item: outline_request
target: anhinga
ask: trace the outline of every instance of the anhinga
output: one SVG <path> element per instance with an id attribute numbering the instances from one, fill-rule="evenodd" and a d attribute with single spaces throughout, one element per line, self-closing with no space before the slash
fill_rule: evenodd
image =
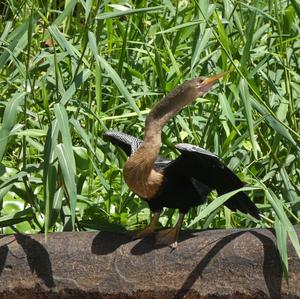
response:
<path id="1" fill-rule="evenodd" d="M 143 199 L 147 201 L 153 214 L 150 224 L 146 228 L 134 235 L 138 238 L 146 236 L 154 232 L 163 207 L 179 209 L 179 218 L 174 228 L 161 230 L 157 233 L 156 238 L 158 244 L 170 244 L 176 248 L 178 236 L 185 214 L 191 207 L 204 203 L 208 194 L 213 190 L 217 190 L 219 195 L 241 188 L 244 184 L 237 176 L 222 163 L 219 157 L 212 153 L 199 147 L 188 144 L 179 144 L 175 147 L 181 152 L 181 156 L 172 161 L 159 156 L 161 144 L 161 131 L 166 122 L 175 115 L 184 107 L 209 90 L 216 81 L 226 73 L 222 73 L 208 78 L 202 77 L 186 81 L 162 99 L 150 112 L 147 118 L 143 141 L 123 133 L 108 130 L 104 136 L 114 144 L 121 147 L 129 157 L 124 166 L 124 179 L 131 190 Z M 258 209 L 244 192 L 239 192 L 224 203 L 227 207 L 234 211 L 239 210 L 244 213 L 248 213 L 258 219 L 260 218 Z"/>

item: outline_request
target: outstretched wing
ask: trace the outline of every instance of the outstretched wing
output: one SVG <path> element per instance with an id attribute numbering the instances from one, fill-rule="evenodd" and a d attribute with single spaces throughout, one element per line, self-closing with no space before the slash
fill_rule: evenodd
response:
<path id="1" fill-rule="evenodd" d="M 176 145 L 176 148 L 183 154 L 170 164 L 165 171 L 179 171 L 183 174 L 191 177 L 208 186 L 212 189 L 216 189 L 219 195 L 238 189 L 244 186 L 244 184 L 221 160 L 218 156 L 202 148 L 188 144 L 182 143 Z M 226 201 L 225 205 L 232 210 L 239 210 L 244 213 L 248 213 L 254 217 L 260 220 L 259 212 L 257 208 L 244 192 L 239 192 Z"/>
<path id="2" fill-rule="evenodd" d="M 119 147 L 125 152 L 127 156 L 131 156 L 139 147 L 142 143 L 143 141 L 128 134 L 122 132 L 114 131 L 108 131 L 103 134 L 104 138 L 108 140 L 113 144 Z"/>
<path id="3" fill-rule="evenodd" d="M 142 140 L 125 133 L 116 131 L 108 131 L 104 133 L 104 138 L 110 141 L 114 145 L 119 147 L 125 152 L 128 157 L 135 153 L 140 146 L 141 146 L 143 142 Z M 159 171 L 164 169 L 171 161 L 172 160 L 159 156 L 158 157 L 154 165 L 155 169 Z"/>

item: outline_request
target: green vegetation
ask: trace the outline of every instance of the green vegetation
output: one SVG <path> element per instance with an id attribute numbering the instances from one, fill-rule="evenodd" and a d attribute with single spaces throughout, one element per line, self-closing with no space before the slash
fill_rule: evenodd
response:
<path id="1" fill-rule="evenodd" d="M 275 227 L 283 264 L 287 272 L 286 240 L 288 235 L 300 255 L 300 247 L 293 226 L 299 222 L 300 212 L 299 114 L 300 104 L 300 29 L 299 25 L 300 11 L 299 1 L 207 1 L 131 1 L 67 1 L 7 0 L 0 2 L 1 19 L 0 26 L 0 107 L 1 111 L 0 148 L 0 226 L 3 233 L 103 229 L 108 230 L 135 229 L 145 225 L 149 216 L 148 206 L 130 193 L 122 178 L 122 166 L 126 158 L 122 151 L 103 141 L 102 136 L 106 129 L 120 130 L 142 138 L 145 116 L 156 101 L 166 93 L 185 80 L 201 75 L 210 75 L 225 70 L 234 70 L 203 98 L 180 113 L 164 129 L 162 154 L 173 159 L 178 155 L 173 145 L 179 142 L 193 143 L 206 148 L 220 156 L 249 186 L 247 191 L 264 216 L 260 222 L 239 213 L 233 213 L 223 207 L 217 208 L 227 196 L 208 201 L 212 206 L 201 206 L 192 210 L 185 219 L 184 227 L 202 228 L 243 227 Z M 166 210 L 161 220 L 161 225 L 171 225 L 176 219 L 176 212 Z"/>

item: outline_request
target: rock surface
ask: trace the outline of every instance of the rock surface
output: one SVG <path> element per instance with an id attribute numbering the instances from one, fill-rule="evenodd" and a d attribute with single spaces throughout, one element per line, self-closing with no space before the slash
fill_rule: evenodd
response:
<path id="1" fill-rule="evenodd" d="M 104 232 L 53 233 L 49 235 L 46 243 L 43 235 L 20 235 L 0 236 L 0 298 L 192 298 L 300 298 L 300 261 L 290 243 L 288 243 L 289 265 L 289 286 L 282 275 L 279 256 L 273 231 L 265 229 L 240 230 L 229 229 L 227 230 L 210 230 L 193 233 L 182 231 L 177 249 L 173 250 L 168 247 L 156 247 L 153 238 L 132 241 L 129 235 Z"/>

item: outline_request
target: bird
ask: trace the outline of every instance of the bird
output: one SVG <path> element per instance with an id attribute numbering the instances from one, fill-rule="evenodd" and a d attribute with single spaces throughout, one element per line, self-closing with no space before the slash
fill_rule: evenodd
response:
<path id="1" fill-rule="evenodd" d="M 146 119 L 143 141 L 123 132 L 111 131 L 104 132 L 104 138 L 124 150 L 128 157 L 123 170 L 124 179 L 130 190 L 147 202 L 152 214 L 151 220 L 148 226 L 135 234 L 135 238 L 142 238 L 156 232 L 156 243 L 160 245 L 169 245 L 176 249 L 179 234 L 185 215 L 191 207 L 200 205 L 205 203 L 210 192 L 216 190 L 219 195 L 241 188 L 245 185 L 222 161 L 218 156 L 198 146 L 185 143 L 180 143 L 175 146 L 182 155 L 173 160 L 159 156 L 161 145 L 161 135 L 162 129 L 166 123 L 186 106 L 207 92 L 219 78 L 223 77 L 227 72 L 222 73 L 209 77 L 199 77 L 186 81 L 161 99 L 152 109 Z M 258 209 L 245 192 L 240 191 L 224 203 L 228 208 L 234 211 L 238 210 L 248 214 L 259 220 L 260 216 Z M 174 227 L 157 231 L 156 230 L 163 207 L 179 209 L 179 217 Z"/>

